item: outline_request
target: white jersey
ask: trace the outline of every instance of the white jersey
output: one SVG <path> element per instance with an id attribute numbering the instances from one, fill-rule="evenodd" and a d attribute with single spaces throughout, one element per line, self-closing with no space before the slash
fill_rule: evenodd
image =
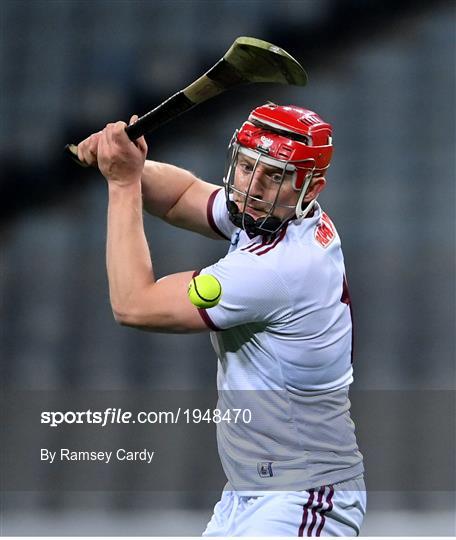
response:
<path id="1" fill-rule="evenodd" d="M 342 251 L 338 234 L 329 217 L 316 204 L 313 217 L 291 221 L 273 240 L 265 240 L 260 236 L 250 239 L 245 232 L 235 227 L 229 219 L 223 190 L 218 190 L 208 201 L 208 219 L 215 231 L 231 240 L 228 255 L 200 272 L 214 275 L 221 283 L 223 293 L 219 305 L 199 312 L 212 331 L 211 340 L 219 359 L 217 380 L 220 410 L 250 409 L 252 418 L 247 424 L 245 414 L 236 422 L 220 422 L 216 428 L 220 457 L 231 488 L 243 492 L 276 489 L 300 490 L 343 481 L 358 475 L 363 471 L 362 457 L 358 450 L 349 411 L 348 386 L 352 381 L 352 324 Z"/>

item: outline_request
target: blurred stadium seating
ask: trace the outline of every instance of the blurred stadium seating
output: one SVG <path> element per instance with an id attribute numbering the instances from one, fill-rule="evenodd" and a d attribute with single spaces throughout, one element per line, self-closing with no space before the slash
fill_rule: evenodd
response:
<path id="1" fill-rule="evenodd" d="M 307 88 L 252 87 L 225 94 L 176 120 L 149 138 L 149 157 L 178 164 L 217 184 L 222 179 L 226 146 L 233 132 L 252 107 L 263 101 L 292 102 L 317 110 L 334 125 L 335 154 L 321 202 L 337 224 L 342 239 L 356 315 L 355 390 L 455 390 L 455 152 L 455 2 L 303 1 L 214 1 L 2 0 L 2 82 L 0 151 L 3 165 L 1 185 L 0 368 L 4 388 L 47 390 L 59 388 L 131 389 L 140 388 L 202 388 L 215 383 L 215 360 L 206 335 L 176 336 L 143 333 L 117 326 L 111 315 L 104 266 L 106 196 L 104 182 L 94 171 L 81 170 L 62 157 L 63 144 L 77 141 L 112 120 L 126 119 L 131 112 L 143 113 L 214 64 L 237 35 L 253 35 L 284 46 L 308 68 L 311 82 Z M 186 493 L 151 496 L 104 493 L 61 496 L 44 493 L 4 494 L 2 534 L 199 534 L 218 495 L 211 493 L 197 503 Z M 406 493 L 397 491 L 391 494 L 373 493 L 363 535 L 455 535 L 455 493 Z M 201 267 L 224 255 L 225 246 L 170 227 L 147 217 L 146 226 L 158 275 Z M 436 441 L 424 440 L 413 457 L 417 475 L 426 466 Z M 396 418 L 388 418 L 393 436 L 400 439 L 404 427 Z"/>

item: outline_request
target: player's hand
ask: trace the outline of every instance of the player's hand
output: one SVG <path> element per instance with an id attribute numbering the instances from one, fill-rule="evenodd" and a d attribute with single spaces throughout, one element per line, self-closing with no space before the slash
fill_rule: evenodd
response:
<path id="1" fill-rule="evenodd" d="M 145 160 L 147 153 L 147 145 L 143 136 L 135 141 L 130 140 L 125 131 L 126 124 L 120 121 L 115 123 L 107 125 L 101 133 L 98 141 L 97 158 L 99 169 L 107 180 L 109 184 L 115 184 L 120 186 L 124 186 L 140 182 Z M 137 120 L 138 116 L 134 115 L 130 120 L 130 124 Z"/>
<path id="2" fill-rule="evenodd" d="M 100 131 L 91 135 L 77 145 L 78 159 L 82 162 L 88 165 L 93 167 L 97 166 L 98 142 L 102 131 Z"/>

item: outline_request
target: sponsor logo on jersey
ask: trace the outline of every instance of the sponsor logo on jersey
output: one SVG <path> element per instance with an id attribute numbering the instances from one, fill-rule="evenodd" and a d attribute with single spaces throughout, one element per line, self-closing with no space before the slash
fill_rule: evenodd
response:
<path id="1" fill-rule="evenodd" d="M 272 462 L 258 462 L 257 465 L 257 469 L 258 473 L 261 478 L 265 478 L 272 477 L 273 475 L 272 466 Z"/>
<path id="2" fill-rule="evenodd" d="M 239 241 L 240 234 L 241 230 L 240 229 L 236 231 L 232 237 L 231 242 L 230 241 L 231 246 L 235 247 L 238 245 Z"/>
<path id="3" fill-rule="evenodd" d="M 334 239 L 336 235 L 335 228 L 331 220 L 327 214 L 323 212 L 321 217 L 321 221 L 315 230 L 315 240 L 324 248 L 328 247 Z"/>

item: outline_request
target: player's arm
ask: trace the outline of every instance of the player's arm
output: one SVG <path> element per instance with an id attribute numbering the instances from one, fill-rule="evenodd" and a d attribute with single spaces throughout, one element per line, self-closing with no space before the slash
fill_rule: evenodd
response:
<path id="1" fill-rule="evenodd" d="M 147 160 L 144 164 L 141 178 L 143 205 L 147 212 L 163 219 L 173 225 L 200 233 L 211 238 L 221 239 L 220 235 L 216 233 L 208 223 L 207 208 L 209 197 L 217 189 L 215 185 L 202 181 L 190 172 L 181 168 L 168 164 Z M 93 134 L 78 145 L 78 156 L 79 160 L 92 166 L 98 166 L 98 145 L 102 131 Z"/>
<path id="2" fill-rule="evenodd" d="M 151 258 L 143 227 L 142 210 L 141 178 L 147 147 L 143 137 L 134 142 L 129 140 L 124 130 L 125 126 L 123 122 L 107 125 L 100 136 L 98 147 L 98 162 L 100 170 L 107 180 L 109 193 L 107 243 L 106 249 L 108 278 L 111 304 L 116 320 L 122 324 L 156 331 L 173 332 L 196 332 L 209 330 L 196 309 L 187 298 L 187 288 L 192 276 L 192 271 L 171 275 L 156 282 Z"/>
<path id="3" fill-rule="evenodd" d="M 144 208 L 147 212 L 160 218 L 175 226 L 190 230 L 212 238 L 221 239 L 220 235 L 214 232 L 208 221 L 207 214 L 207 207 L 209 198 L 218 187 L 213 184 L 203 181 L 188 171 L 170 164 L 146 160 L 141 179 Z"/>

